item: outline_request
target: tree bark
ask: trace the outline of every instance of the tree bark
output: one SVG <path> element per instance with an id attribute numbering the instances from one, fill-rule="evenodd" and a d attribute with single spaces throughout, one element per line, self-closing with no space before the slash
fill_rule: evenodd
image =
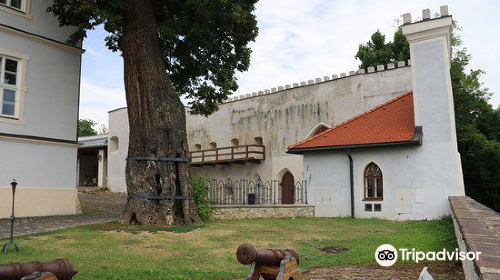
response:
<path id="1" fill-rule="evenodd" d="M 122 53 L 124 60 L 124 67 L 125 85 L 130 131 L 128 157 L 138 156 L 150 158 L 188 158 L 188 146 L 186 132 L 185 109 L 173 87 L 168 77 L 160 48 L 158 33 L 151 0 L 125 0 L 127 5 L 125 9 L 122 47 Z M 171 225 L 176 224 L 190 224 L 194 221 L 200 221 L 193 200 L 157 200 L 136 196 L 179 196 L 192 197 L 193 193 L 189 173 L 189 166 L 187 162 L 141 161 L 128 159 L 126 167 L 126 180 L 129 197 L 122 216 L 122 221 L 127 223 Z"/>

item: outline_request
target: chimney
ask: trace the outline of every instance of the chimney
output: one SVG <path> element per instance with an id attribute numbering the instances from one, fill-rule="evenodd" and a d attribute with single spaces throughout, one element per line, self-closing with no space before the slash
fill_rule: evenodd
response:
<path id="1" fill-rule="evenodd" d="M 411 15 L 407 14 L 404 15 L 403 33 L 410 44 L 410 52 L 414 103 L 415 125 L 423 128 L 423 148 L 432 153 L 441 153 L 440 157 L 446 160 L 442 163 L 452 167 L 448 172 L 453 173 L 458 181 L 459 188 L 463 191 L 463 181 L 461 164 L 457 144 L 453 96 L 450 71 L 451 57 L 451 38 L 452 18 L 448 13 L 448 7 L 443 5 L 440 9 L 441 15 L 431 19 L 431 13 L 429 9 L 422 10 L 422 20 L 417 22 L 411 22 Z"/>

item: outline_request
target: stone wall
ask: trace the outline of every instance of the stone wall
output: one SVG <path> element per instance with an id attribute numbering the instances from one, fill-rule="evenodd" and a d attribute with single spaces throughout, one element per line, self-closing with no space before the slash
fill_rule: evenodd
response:
<path id="1" fill-rule="evenodd" d="M 280 218 L 303 217 L 314 217 L 314 206 L 310 205 L 219 205 L 215 207 L 215 211 L 212 216 L 216 219 L 240 219 L 263 218 Z"/>
<path id="2" fill-rule="evenodd" d="M 453 212 L 453 220 L 458 244 L 461 252 L 481 252 L 478 261 L 463 261 L 463 267 L 466 280 L 485 279 L 483 280 L 496 279 L 500 279 L 500 214 L 468 197 L 464 196 L 452 197 L 449 198 Z"/>

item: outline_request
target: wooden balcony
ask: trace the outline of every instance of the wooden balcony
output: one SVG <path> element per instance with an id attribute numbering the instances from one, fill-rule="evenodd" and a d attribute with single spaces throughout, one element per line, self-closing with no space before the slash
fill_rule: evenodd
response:
<path id="1" fill-rule="evenodd" d="M 191 161 L 190 165 L 199 167 L 208 166 L 252 163 L 257 164 L 264 160 L 265 160 L 265 146 L 261 145 L 243 145 L 236 147 L 226 147 L 196 151 L 190 152 Z"/>

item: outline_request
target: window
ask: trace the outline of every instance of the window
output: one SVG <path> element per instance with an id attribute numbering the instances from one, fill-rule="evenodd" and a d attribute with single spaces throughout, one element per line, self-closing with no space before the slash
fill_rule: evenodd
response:
<path id="1" fill-rule="evenodd" d="M 382 173 L 380 169 L 376 164 L 372 162 L 366 167 L 364 175 L 364 196 L 365 200 L 382 200 L 383 196 L 383 178 Z"/>
<path id="2" fill-rule="evenodd" d="M 0 4 L 3 5 L 20 10 L 22 10 L 22 0 L 0 0 Z"/>
<path id="3" fill-rule="evenodd" d="M 239 139 L 237 138 L 235 138 L 231 140 L 231 145 L 236 148 L 240 147 L 239 146 Z"/>
<path id="4" fill-rule="evenodd" d="M 212 142 L 208 145 L 211 147 L 209 148 L 213 150 L 217 149 L 217 144 L 214 142 Z"/>
<path id="5" fill-rule="evenodd" d="M 372 212 L 372 204 L 365 204 L 365 211 L 368 212 Z"/>
<path id="6" fill-rule="evenodd" d="M 382 209 L 381 204 L 374 204 L 374 211 L 377 212 L 381 212 Z"/>
<path id="7" fill-rule="evenodd" d="M 0 117 L 17 118 L 17 107 L 19 96 L 19 73 L 19 60 L 14 59 L 2 56 L 0 56 Z"/>
<path id="8" fill-rule="evenodd" d="M 109 148 L 110 152 L 114 152 L 118 150 L 119 148 L 119 138 L 115 136 L 114 136 L 110 138 L 109 144 Z"/>
<path id="9" fill-rule="evenodd" d="M 306 136 L 305 139 L 307 139 L 314 136 L 319 134 L 331 128 L 331 126 L 325 123 L 321 122 L 315 126 Z"/>

